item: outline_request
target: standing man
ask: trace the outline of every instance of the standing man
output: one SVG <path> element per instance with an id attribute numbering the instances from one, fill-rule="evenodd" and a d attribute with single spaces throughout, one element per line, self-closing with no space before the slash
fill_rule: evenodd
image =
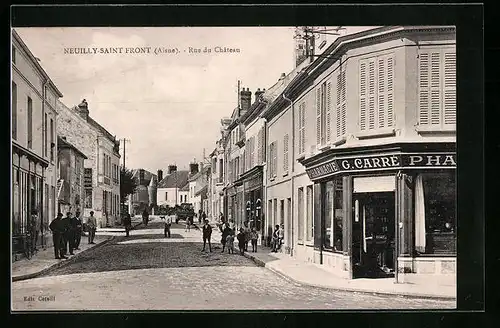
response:
<path id="1" fill-rule="evenodd" d="M 30 231 L 32 235 L 32 248 L 33 246 L 32 252 L 37 251 L 37 243 L 39 231 L 38 218 L 38 212 L 36 209 L 32 211 Z"/>
<path id="2" fill-rule="evenodd" d="M 79 250 L 79 246 L 81 241 L 82 230 L 83 226 L 82 221 L 80 217 L 80 213 L 81 212 L 77 211 L 74 218 L 72 220 L 72 224 L 74 231 L 74 249 Z"/>
<path id="3" fill-rule="evenodd" d="M 198 215 L 198 223 L 201 224 L 202 222 L 202 217 L 203 211 L 200 209 L 199 208 Z"/>
<path id="4" fill-rule="evenodd" d="M 88 240 L 88 244 L 95 244 L 94 241 L 94 240 L 96 229 L 97 224 L 96 219 L 94 216 L 94 211 L 90 211 L 90 216 L 87 221 L 88 230 L 89 230 Z"/>
<path id="5" fill-rule="evenodd" d="M 206 220 L 206 216 L 207 217 L 205 212 L 203 210 L 202 217 L 203 222 L 207 221 Z"/>
<path id="6" fill-rule="evenodd" d="M 248 221 L 245 221 L 244 224 L 244 244 L 244 251 L 247 252 L 248 250 L 248 244 L 251 238 L 250 237 L 251 231 L 249 227 Z"/>
<path id="7" fill-rule="evenodd" d="M 71 224 L 71 212 L 67 212 L 66 217 L 62 218 L 61 223 L 63 233 L 62 236 L 62 253 L 65 257 L 68 253 L 68 247 L 69 249 L 69 253 L 70 255 L 74 255 L 72 247 L 73 245 L 72 236 L 73 236 Z"/>
<path id="8" fill-rule="evenodd" d="M 58 213 L 56 218 L 50 223 L 49 227 L 52 232 L 53 239 L 53 243 L 55 259 L 68 259 L 64 255 L 62 251 L 62 244 L 63 232 L 64 234 L 62 219 L 63 215 L 62 213 Z"/>
<path id="9" fill-rule="evenodd" d="M 172 220 L 171 215 L 167 215 L 165 218 L 164 235 L 166 237 L 170 238 L 171 236 L 171 228 Z"/>
<path id="10" fill-rule="evenodd" d="M 209 250 L 211 253 L 211 241 L 212 227 L 209 225 L 208 220 L 204 220 L 204 225 L 202 229 L 203 239 L 203 248 L 202 252 L 205 251 L 205 247 L 208 240 Z"/>
<path id="11" fill-rule="evenodd" d="M 123 221 L 124 226 L 125 228 L 127 238 L 131 229 L 131 217 L 129 213 L 127 213 L 124 218 Z"/>

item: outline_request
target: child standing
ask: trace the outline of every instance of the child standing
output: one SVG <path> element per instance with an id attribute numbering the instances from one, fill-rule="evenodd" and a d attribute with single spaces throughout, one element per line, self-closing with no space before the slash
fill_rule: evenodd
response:
<path id="1" fill-rule="evenodd" d="M 240 228 L 240 230 L 238 234 L 237 235 L 238 244 L 240 253 L 242 255 L 244 254 L 244 250 L 246 241 L 244 229 L 242 228 Z"/>
<path id="2" fill-rule="evenodd" d="M 252 248 L 252 252 L 257 252 L 257 246 L 258 234 L 255 228 L 253 228 L 250 234 Z"/>

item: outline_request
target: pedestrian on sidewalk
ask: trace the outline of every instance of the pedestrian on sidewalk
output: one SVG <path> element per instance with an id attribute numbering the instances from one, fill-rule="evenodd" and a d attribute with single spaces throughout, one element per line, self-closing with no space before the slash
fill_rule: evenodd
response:
<path id="1" fill-rule="evenodd" d="M 167 215 L 165 218 L 164 235 L 166 237 L 170 238 L 171 236 L 171 229 L 172 219 L 170 215 Z"/>
<path id="2" fill-rule="evenodd" d="M 209 225 L 208 220 L 204 220 L 204 225 L 202 229 L 203 243 L 203 247 L 202 252 L 205 251 L 205 248 L 207 241 L 209 246 L 209 251 L 212 252 L 211 249 L 211 241 L 212 227 Z"/>
<path id="3" fill-rule="evenodd" d="M 94 211 L 90 211 L 90 216 L 87 220 L 87 224 L 89 233 L 88 238 L 88 244 L 95 244 L 94 241 L 97 224 L 96 219 L 94 216 Z"/>
<path id="4" fill-rule="evenodd" d="M 191 231 L 190 230 L 191 222 L 191 218 L 189 217 L 186 218 L 186 223 L 185 232 Z"/>
<path id="5" fill-rule="evenodd" d="M 39 230 L 38 216 L 38 212 L 35 208 L 32 212 L 30 230 L 32 238 L 32 251 L 33 253 L 37 251 L 37 245 Z"/>
<path id="6" fill-rule="evenodd" d="M 144 209 L 143 214 L 142 212 L 142 217 L 144 226 L 148 227 L 147 226 L 149 219 L 149 214 L 147 210 L 148 209 Z"/>
<path id="7" fill-rule="evenodd" d="M 129 213 L 126 213 L 124 218 L 123 221 L 124 226 L 126 234 L 126 237 L 129 237 L 129 233 L 131 229 L 131 217 Z"/>
<path id="8" fill-rule="evenodd" d="M 240 254 L 243 255 L 245 250 L 245 244 L 246 240 L 244 228 L 240 228 L 239 232 L 237 235 L 237 237 L 239 249 Z"/>
<path id="9" fill-rule="evenodd" d="M 62 251 L 62 241 L 64 230 L 62 219 L 63 215 L 62 213 L 58 213 L 56 218 L 50 223 L 49 227 L 52 232 L 53 244 L 55 259 L 68 259 L 64 255 Z"/>
<path id="10" fill-rule="evenodd" d="M 258 234 L 255 228 L 253 228 L 250 235 L 252 248 L 252 252 L 257 252 L 257 246 Z"/>
<path id="11" fill-rule="evenodd" d="M 250 239 L 251 230 L 249 226 L 248 221 L 245 221 L 244 224 L 244 230 L 245 238 L 244 249 L 247 253 L 248 249 L 248 242 L 249 244 L 251 237 Z"/>
<path id="12" fill-rule="evenodd" d="M 82 221 L 80 217 L 80 213 L 78 210 L 75 214 L 75 216 L 72 221 L 74 229 L 74 248 L 75 250 L 79 250 L 79 244 L 80 246 L 82 232 L 83 226 Z"/>
<path id="13" fill-rule="evenodd" d="M 281 248 L 284 243 L 284 224 L 281 224 L 281 225 L 278 232 L 278 250 L 281 250 Z"/>
<path id="14" fill-rule="evenodd" d="M 278 248 L 279 238 L 279 232 L 280 226 L 276 224 L 275 229 L 272 235 L 272 252 L 277 252 Z"/>
<path id="15" fill-rule="evenodd" d="M 63 251 L 64 255 L 70 254 L 68 255 L 74 255 L 73 249 L 74 245 L 74 230 L 72 224 L 72 216 L 71 212 L 67 212 L 65 217 L 62 220 L 64 228 L 63 241 Z"/>
<path id="16" fill-rule="evenodd" d="M 231 230 L 227 224 L 223 223 L 221 226 L 222 233 L 221 240 L 222 248 L 222 252 L 223 254 L 227 243 L 227 238 L 230 234 L 232 230 Z M 229 250 L 229 246 L 228 244 L 228 248 Z"/>

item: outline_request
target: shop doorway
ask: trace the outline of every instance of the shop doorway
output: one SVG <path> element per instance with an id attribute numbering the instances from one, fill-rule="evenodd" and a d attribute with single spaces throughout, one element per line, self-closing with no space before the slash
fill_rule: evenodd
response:
<path id="1" fill-rule="evenodd" d="M 353 260 L 353 278 L 385 278 L 394 277 L 395 263 L 395 192 L 373 192 L 371 193 L 354 193 L 353 234 L 352 248 Z"/>

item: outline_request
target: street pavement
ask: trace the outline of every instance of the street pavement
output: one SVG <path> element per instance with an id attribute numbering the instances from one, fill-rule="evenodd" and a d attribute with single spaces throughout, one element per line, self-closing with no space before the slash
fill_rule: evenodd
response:
<path id="1" fill-rule="evenodd" d="M 279 309 L 431 309 L 454 308 L 456 302 L 436 300 L 371 295 L 313 288 L 293 283 L 265 268 L 256 266 L 253 261 L 237 254 L 221 253 L 218 233 L 212 235 L 212 252 L 202 252 L 201 231 L 193 229 L 187 233 L 183 225 L 173 225 L 171 238 L 164 238 L 162 223 L 154 219 L 147 227 L 141 226 L 131 231 L 130 237 L 125 237 L 123 233 L 116 234 L 112 240 L 101 247 L 87 250 L 72 262 L 48 272 L 38 278 L 12 283 L 12 305 L 14 310 L 174 310 Z"/>

